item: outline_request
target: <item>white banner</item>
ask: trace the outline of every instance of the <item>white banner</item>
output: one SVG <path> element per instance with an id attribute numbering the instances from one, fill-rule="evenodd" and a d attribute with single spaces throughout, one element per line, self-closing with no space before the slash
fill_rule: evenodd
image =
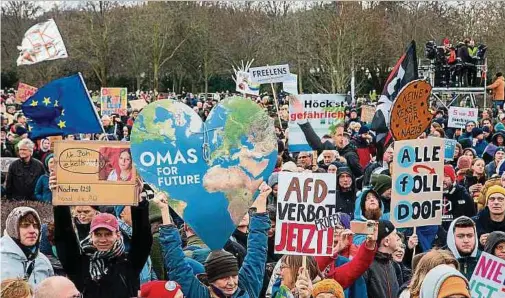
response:
<path id="1" fill-rule="evenodd" d="M 17 60 L 17 65 L 31 65 L 42 61 L 59 59 L 68 57 L 67 51 L 57 26 L 53 19 L 51 19 L 45 22 L 39 23 L 31 27 L 24 35 L 21 46 L 18 46 L 18 50 L 20 50 L 20 54 Z"/>
<path id="2" fill-rule="evenodd" d="M 290 80 L 290 75 L 289 66 L 290 65 L 287 64 L 283 65 L 266 66 L 251 68 L 249 69 L 250 79 L 254 82 L 259 84 L 270 83 L 278 83 Z"/>
<path id="3" fill-rule="evenodd" d="M 448 127 L 455 128 L 465 128 L 467 122 L 469 121 L 473 121 L 477 124 L 478 114 L 478 109 L 476 108 L 451 107 L 449 107 L 449 108 L 449 109 Z"/>
<path id="4" fill-rule="evenodd" d="M 323 173 L 299 173 L 281 172 L 279 175 L 279 183 L 277 205 L 277 214 L 275 238 L 275 249 L 276 253 L 293 255 L 332 256 L 333 236 L 333 228 L 321 229 L 322 223 L 317 219 L 322 219 L 336 213 L 336 179 L 335 174 Z"/>

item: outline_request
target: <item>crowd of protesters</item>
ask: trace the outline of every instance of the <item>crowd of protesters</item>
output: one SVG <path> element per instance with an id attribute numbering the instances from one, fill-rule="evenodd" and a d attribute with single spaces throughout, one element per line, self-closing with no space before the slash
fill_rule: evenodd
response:
<path id="1" fill-rule="evenodd" d="M 432 136 L 458 140 L 454 157 L 445 163 L 443 185 L 443 220 L 442 225 L 397 229 L 390 220 L 392 179 L 391 168 L 394 157 L 394 143 L 377 156 L 376 136 L 360 118 L 360 106 L 349 105 L 345 110 L 345 121 L 336 126 L 334 134 L 319 138 L 307 123 L 298 122 L 314 152 L 288 152 L 288 101 L 280 96 L 278 110 L 270 97 L 254 99 L 275 119 L 278 141 L 278 159 L 274 173 L 260 187 L 255 209 L 246 215 L 222 250 L 210 250 L 196 233 L 171 210 L 163 193 L 159 193 L 151 200 L 142 199 L 137 206 L 117 206 L 110 208 L 95 206 L 50 206 L 56 179 L 50 139 L 29 140 L 26 119 L 13 101 L 14 91 L 2 94 L 1 156 L 18 158 L 2 176 L 2 214 L 3 234 L 0 240 L 1 268 L 1 297 L 34 298 L 105 297 L 109 298 L 144 297 L 214 297 L 387 298 L 470 297 L 469 281 L 481 253 L 486 252 L 505 260 L 505 115 L 503 110 L 503 76 L 499 73 L 492 86 L 495 102 L 493 109 L 480 110 L 478 122 L 468 122 L 464 130 L 448 127 L 447 108 L 432 109 L 433 122 L 420 138 Z M 307 257 L 277 254 L 274 249 L 279 172 L 334 173 L 337 181 L 336 206 L 341 221 L 335 229 L 332 257 Z M 105 134 L 97 135 L 83 134 L 65 136 L 65 139 L 129 141 L 130 130 L 140 111 L 129 109 L 127 116 L 114 115 L 101 117 Z M 192 107 L 203 119 L 220 100 L 194 97 L 191 93 L 179 99 Z M 366 235 L 354 234 L 350 228 L 351 220 L 364 221 L 373 225 L 373 233 Z M 135 191 L 143 192 L 143 183 L 139 181 Z"/>

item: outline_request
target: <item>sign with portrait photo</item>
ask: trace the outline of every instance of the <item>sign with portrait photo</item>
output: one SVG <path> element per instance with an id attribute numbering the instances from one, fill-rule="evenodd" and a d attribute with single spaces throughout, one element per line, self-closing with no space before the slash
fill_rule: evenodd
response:
<path id="1" fill-rule="evenodd" d="M 135 188 L 136 176 L 136 170 L 133 164 L 129 144 L 124 142 L 88 141 L 56 141 L 54 148 L 54 153 L 56 166 L 57 188 L 53 193 L 53 205 L 136 205 L 138 200 Z"/>

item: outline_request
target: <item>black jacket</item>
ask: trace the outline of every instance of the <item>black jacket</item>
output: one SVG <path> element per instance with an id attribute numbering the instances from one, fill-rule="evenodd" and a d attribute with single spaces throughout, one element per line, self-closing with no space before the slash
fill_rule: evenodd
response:
<path id="1" fill-rule="evenodd" d="M 356 191 L 355 180 L 353 175 L 351 171 L 348 167 L 339 167 L 337 173 L 337 177 L 336 208 L 336 212 L 342 212 L 348 214 L 351 218 L 354 218 L 354 213 L 356 197 Z M 347 173 L 351 176 L 352 182 L 350 190 L 344 192 L 340 187 L 339 182 L 339 178 L 343 173 Z"/>
<path id="2" fill-rule="evenodd" d="M 490 216 L 490 212 L 488 207 L 486 207 L 476 215 L 473 219 L 476 225 L 477 235 L 479 239 L 482 234 L 490 233 L 496 231 L 498 231 L 505 232 L 505 220 L 501 222 L 496 222 L 491 220 Z M 480 245 L 480 240 L 479 243 Z"/>
<path id="3" fill-rule="evenodd" d="M 350 143 L 341 149 L 337 148 L 335 145 L 328 141 L 322 143 L 320 139 L 314 131 L 309 122 L 299 125 L 308 143 L 313 150 L 317 150 L 318 154 L 325 150 L 338 150 L 340 156 L 342 156 L 346 159 L 347 165 L 351 170 L 355 177 L 361 177 L 363 173 L 362 168 L 359 162 L 359 157 L 357 153 L 356 148 L 353 144 Z"/>
<path id="4" fill-rule="evenodd" d="M 394 298 L 398 297 L 399 285 L 396 266 L 399 266 L 392 259 L 391 255 L 390 255 L 377 251 L 373 262 L 369 269 L 365 272 L 364 276 L 367 288 L 368 297 L 379 298 Z"/>
<path id="5" fill-rule="evenodd" d="M 442 225 L 447 232 L 451 222 L 458 217 L 463 216 L 472 217 L 476 215 L 476 210 L 474 202 L 471 197 L 467 190 L 462 186 L 457 184 L 453 184 L 453 188 L 447 193 L 444 192 L 443 199 L 442 214 Z"/>
<path id="6" fill-rule="evenodd" d="M 39 177 L 45 174 L 44 166 L 41 162 L 31 157 L 28 163 L 24 163 L 20 158 L 12 163 L 9 168 L 6 180 L 6 193 L 7 199 L 20 200 L 36 200 L 34 194 L 35 187 Z"/>
<path id="7" fill-rule="evenodd" d="M 69 206 L 58 206 L 54 207 L 55 228 L 54 237 L 58 256 L 70 280 L 74 282 L 78 290 L 82 293 L 84 298 L 113 298 L 136 297 L 140 287 L 139 276 L 141 271 L 149 256 L 153 240 L 149 222 L 148 205 L 148 201 L 141 201 L 137 207 L 132 207 L 132 226 L 133 230 L 129 253 L 119 258 L 111 260 L 109 264 L 109 271 L 98 282 L 92 281 L 89 271 L 90 260 L 88 256 L 81 254 L 81 250 L 72 226 L 72 220 Z"/>

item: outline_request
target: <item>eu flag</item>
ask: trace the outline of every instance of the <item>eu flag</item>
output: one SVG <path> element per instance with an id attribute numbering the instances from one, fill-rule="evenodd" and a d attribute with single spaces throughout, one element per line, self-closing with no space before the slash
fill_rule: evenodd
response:
<path id="1" fill-rule="evenodd" d="M 80 73 L 72 76 L 58 79 L 53 81 L 38 89 L 36 93 L 25 101 L 22 105 L 22 110 L 25 116 L 31 120 L 28 122 L 30 138 L 37 139 L 48 136 L 67 135 L 81 133 L 99 133 L 103 131 L 98 115 L 92 103 L 82 77 Z"/>

